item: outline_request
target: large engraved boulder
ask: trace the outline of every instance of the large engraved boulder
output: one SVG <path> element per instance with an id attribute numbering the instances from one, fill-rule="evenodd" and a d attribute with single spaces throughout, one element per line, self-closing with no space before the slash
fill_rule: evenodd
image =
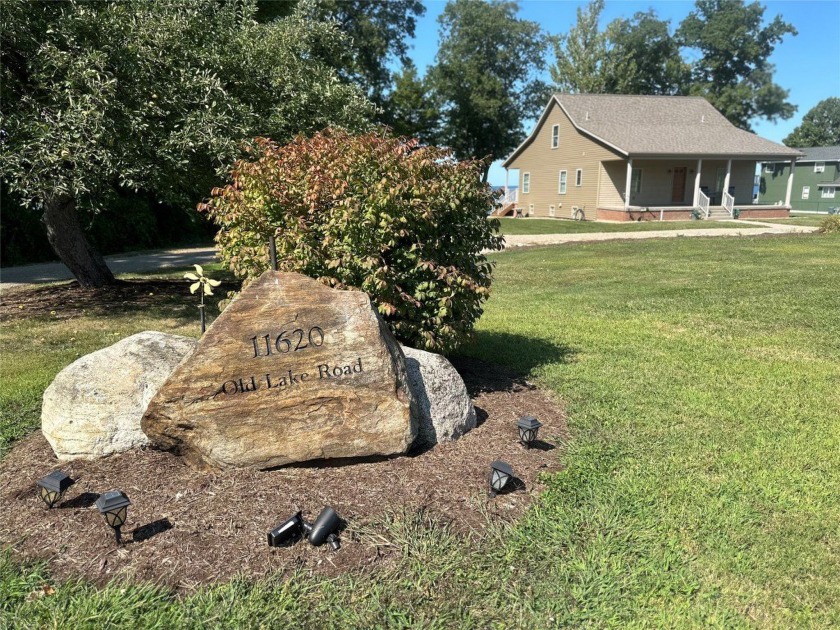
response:
<path id="1" fill-rule="evenodd" d="M 148 439 L 141 430 L 141 419 L 151 399 L 181 360 L 193 350 L 197 340 L 158 332 L 147 331 L 130 336 L 108 347 L 82 357 L 61 371 L 44 393 L 42 411 L 42 431 L 59 460 L 94 459 L 148 444 Z"/>
<path id="2" fill-rule="evenodd" d="M 416 436 L 416 423 L 411 413 L 411 396 L 406 377 L 404 358 L 400 347 L 364 292 L 332 289 L 304 275 L 268 271 L 245 288 L 204 334 L 193 354 L 178 367 L 151 402 L 142 421 L 142 428 L 154 445 L 180 453 L 196 466 L 206 468 L 248 467 L 267 468 L 311 460 L 398 454 L 407 451 Z"/>

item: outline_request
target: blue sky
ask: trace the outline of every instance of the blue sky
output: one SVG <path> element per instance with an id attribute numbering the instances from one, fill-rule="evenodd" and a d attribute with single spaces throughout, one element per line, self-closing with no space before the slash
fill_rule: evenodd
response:
<path id="1" fill-rule="evenodd" d="M 798 36 L 787 36 L 776 48 L 770 60 L 776 66 L 775 81 L 790 92 L 788 100 L 799 107 L 792 119 L 774 122 L 753 120 L 753 131 L 766 138 L 779 142 L 800 123 L 805 113 L 820 101 L 829 97 L 840 97 L 840 0 L 771 0 L 765 2 L 765 20 L 771 21 L 777 14 L 797 28 Z M 576 10 L 588 2 L 575 0 L 520 0 L 520 17 L 538 22 L 544 30 L 552 34 L 566 33 L 576 20 Z M 673 30 L 694 7 L 694 3 L 680 0 L 648 2 L 607 0 L 602 17 L 602 27 L 617 17 L 630 17 L 636 12 L 654 8 L 661 19 L 669 19 Z M 410 54 L 421 73 L 433 62 L 438 47 L 438 28 L 437 19 L 446 4 L 443 0 L 426 0 L 426 14 L 419 20 Z M 504 185 L 504 171 L 497 162 L 490 170 L 490 184 Z M 526 132 L 532 129 L 533 121 L 526 121 Z"/>

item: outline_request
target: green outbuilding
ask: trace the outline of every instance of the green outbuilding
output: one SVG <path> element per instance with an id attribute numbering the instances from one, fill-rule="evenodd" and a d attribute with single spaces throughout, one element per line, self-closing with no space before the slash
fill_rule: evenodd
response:
<path id="1" fill-rule="evenodd" d="M 829 212 L 840 212 L 840 144 L 839 146 L 800 148 L 804 156 L 795 162 L 790 203 L 792 211 Z M 763 162 L 761 168 L 758 203 L 763 204 L 781 204 L 785 202 L 789 175 L 791 167 L 791 162 Z"/>

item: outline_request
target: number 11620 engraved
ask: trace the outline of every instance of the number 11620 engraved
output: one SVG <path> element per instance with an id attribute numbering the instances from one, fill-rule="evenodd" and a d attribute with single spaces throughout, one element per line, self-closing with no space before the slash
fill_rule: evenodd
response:
<path id="1" fill-rule="evenodd" d="M 320 347 L 324 341 L 324 332 L 320 327 L 314 326 L 306 330 L 298 328 L 291 331 L 283 331 L 275 335 L 269 334 L 251 337 L 255 358 L 270 356 L 274 354 L 284 354 L 299 351 L 311 346 Z"/>

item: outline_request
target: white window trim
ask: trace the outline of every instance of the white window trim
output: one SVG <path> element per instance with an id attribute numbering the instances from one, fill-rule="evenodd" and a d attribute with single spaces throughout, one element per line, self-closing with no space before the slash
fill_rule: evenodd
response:
<path id="1" fill-rule="evenodd" d="M 821 197 L 823 199 L 835 199 L 835 187 L 823 187 Z"/>
<path id="2" fill-rule="evenodd" d="M 825 162 L 815 162 L 814 165 L 814 173 L 823 173 L 825 170 Z"/>
<path id="3" fill-rule="evenodd" d="M 577 169 L 576 168 L 576 173 L 575 186 L 577 187 L 582 187 L 583 169 L 579 168 Z"/>
<path id="4" fill-rule="evenodd" d="M 807 186 L 807 185 L 802 187 L 801 198 L 803 200 L 807 200 L 809 199 L 810 191 L 810 186 Z"/>
<path id="5" fill-rule="evenodd" d="M 764 168 L 764 172 L 767 173 L 773 173 L 775 170 L 775 164 L 773 163 L 765 163 Z"/>
<path id="6" fill-rule="evenodd" d="M 527 173 L 523 173 L 522 186 L 522 194 L 530 194 L 530 183 L 531 185 L 530 176 L 530 172 L 525 172 Z"/>
<path id="7" fill-rule="evenodd" d="M 559 146 L 559 130 L 560 124 L 556 124 L 552 126 L 551 147 L 553 149 L 557 149 Z"/>
<path id="8" fill-rule="evenodd" d="M 560 170 L 558 177 L 558 194 L 565 195 L 567 191 L 567 183 L 568 175 L 567 170 Z"/>

